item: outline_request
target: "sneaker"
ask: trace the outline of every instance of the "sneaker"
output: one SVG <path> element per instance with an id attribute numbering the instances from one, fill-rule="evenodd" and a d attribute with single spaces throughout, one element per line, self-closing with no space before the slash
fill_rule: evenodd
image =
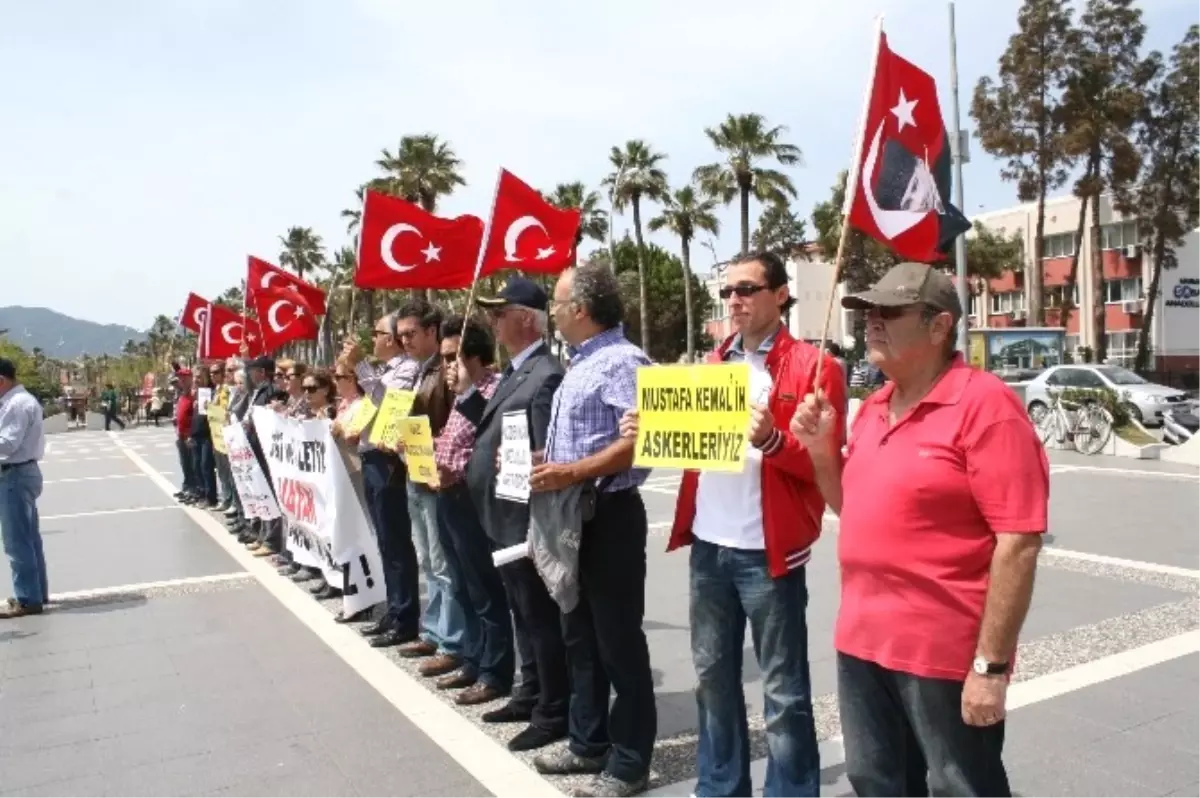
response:
<path id="1" fill-rule="evenodd" d="M 648 777 L 644 776 L 635 781 L 626 781 L 604 772 L 574 790 L 571 795 L 587 798 L 602 796 L 614 796 L 618 798 L 626 798 L 644 793 L 648 786 Z"/>
<path id="2" fill-rule="evenodd" d="M 568 749 L 559 752 L 537 756 L 534 760 L 534 767 L 540 774 L 553 775 L 601 774 L 608 759 L 607 755 L 596 757 L 588 757 L 577 754 Z"/>

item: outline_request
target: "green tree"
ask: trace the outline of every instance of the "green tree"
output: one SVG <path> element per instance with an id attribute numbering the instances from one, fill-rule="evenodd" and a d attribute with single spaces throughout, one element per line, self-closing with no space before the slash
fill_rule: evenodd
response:
<path id="1" fill-rule="evenodd" d="M 584 183 L 576 181 L 571 183 L 559 183 L 553 192 L 543 195 L 547 202 L 561 209 L 579 209 L 581 215 L 579 228 L 575 242 L 576 251 L 586 237 L 602 243 L 606 240 L 609 230 L 609 222 L 608 213 L 599 206 L 601 198 L 598 192 L 588 190 Z M 578 250 L 575 256 L 578 260 Z"/>
<path id="2" fill-rule="evenodd" d="M 845 282 L 848 290 L 854 292 L 864 290 L 880 279 L 887 270 L 901 261 L 890 249 L 852 227 L 848 235 L 847 244 L 840 270 L 840 280 Z M 843 169 L 832 188 L 830 199 L 815 206 L 812 215 L 816 243 L 827 261 L 834 257 L 838 247 L 843 219 L 842 213 L 848 173 Z"/>
<path id="3" fill-rule="evenodd" d="M 740 200 L 741 253 L 749 252 L 750 233 L 749 204 L 751 194 L 762 203 L 783 203 L 796 196 L 796 190 L 790 178 L 781 171 L 760 165 L 765 161 L 775 161 L 784 166 L 800 165 L 803 157 L 799 148 L 780 139 L 787 130 L 784 126 L 769 126 L 761 114 L 750 113 L 738 115 L 729 114 L 717 128 L 706 128 L 705 133 L 714 147 L 725 157 L 723 161 L 702 166 L 695 169 L 694 178 L 704 192 L 728 205 L 737 196 Z"/>
<path id="4" fill-rule="evenodd" d="M 807 232 L 805 219 L 794 213 L 786 202 L 770 202 L 759 217 L 756 228 L 751 238 L 751 242 L 755 250 L 772 252 L 786 259 L 799 255 L 808 258 L 803 246 L 806 242 Z"/>
<path id="5" fill-rule="evenodd" d="M 695 360 L 695 348 L 694 301 L 692 295 L 692 275 L 690 255 L 690 245 L 698 231 L 719 235 L 720 224 L 715 215 L 716 202 L 713 198 L 700 195 L 692 185 L 678 189 L 673 195 L 664 196 L 662 213 L 649 221 L 649 229 L 653 232 L 666 229 L 680 238 L 682 281 L 684 292 L 686 357 L 689 364 Z"/>
<path id="6" fill-rule="evenodd" d="M 1140 52 L 1146 29 L 1140 9 L 1133 6 L 1131 0 L 1088 0 L 1076 31 L 1074 46 L 1069 51 L 1069 71 L 1062 109 L 1066 127 L 1065 152 L 1084 163 L 1083 175 L 1077 180 L 1073 192 L 1082 199 L 1076 241 L 1081 243 L 1085 224 L 1085 208 L 1091 204 L 1091 268 L 1093 287 L 1093 337 L 1091 345 L 1098 363 L 1106 358 L 1104 286 L 1101 249 L 1100 196 L 1110 190 L 1120 203 L 1136 180 L 1142 161 L 1133 138 L 1133 127 L 1145 103 L 1144 86 L 1154 72 L 1154 61 L 1141 58 Z M 1077 246 L 1064 290 L 1064 314 L 1070 311 L 1076 281 L 1081 247 Z"/>
<path id="7" fill-rule="evenodd" d="M 240 314 L 244 309 L 245 285 L 245 280 L 241 280 L 239 285 L 228 288 L 214 300 L 215 304 L 224 306 L 234 310 Z"/>
<path id="8" fill-rule="evenodd" d="M 325 267 L 325 258 L 322 239 L 309 227 L 290 227 L 285 236 L 279 237 L 282 250 L 279 257 L 281 266 L 292 268 L 300 279 L 304 279 L 306 273 L 310 274 Z"/>
<path id="9" fill-rule="evenodd" d="M 1141 234 L 1148 240 L 1153 259 L 1151 279 L 1146 295 L 1146 304 L 1135 362 L 1135 369 L 1144 369 L 1148 366 L 1151 328 L 1163 271 L 1178 267 L 1176 249 L 1200 221 L 1200 53 L 1200 27 L 1192 25 L 1171 56 L 1169 67 L 1161 67 L 1149 84 L 1146 103 L 1138 127 L 1138 142 L 1145 164 L 1141 179 L 1130 199 L 1130 206 L 1121 211 L 1138 215 Z M 1153 54 L 1154 63 L 1161 65 L 1161 55 Z"/>
<path id="10" fill-rule="evenodd" d="M 650 347 L 644 349 L 651 358 L 660 363 L 676 363 L 688 350 L 686 307 L 678 299 L 685 294 L 683 265 L 678 257 L 653 244 L 646 244 L 643 255 L 649 306 L 646 316 L 649 327 Z M 614 243 L 613 250 L 616 254 L 615 269 L 621 286 L 625 309 L 625 333 L 631 341 L 639 340 L 642 314 L 632 312 L 641 292 L 637 277 L 638 246 L 627 234 L 623 239 Z M 709 294 L 697 277 L 689 273 L 693 318 L 708 318 L 712 304 Z M 712 339 L 701 329 L 693 331 L 693 350 L 706 351 L 712 348 Z M 609 250 L 594 251 L 589 259 L 612 266 L 613 262 Z"/>
<path id="11" fill-rule="evenodd" d="M 18 379 L 24 386 L 26 390 L 43 404 L 59 395 L 58 386 L 46 377 L 38 367 L 33 357 L 21 347 L 9 340 L 6 336 L 0 335 L 0 356 L 12 361 L 16 370 Z"/>
<path id="12" fill-rule="evenodd" d="M 1019 271 L 1023 270 L 1024 252 L 1023 238 L 1019 232 L 1009 234 L 987 227 L 980 222 L 975 221 L 971 234 L 966 239 L 966 256 L 968 277 L 978 280 L 996 279 L 1008 271 Z"/>
<path id="13" fill-rule="evenodd" d="M 611 202 L 615 211 L 623 212 L 626 207 L 631 207 L 638 253 L 639 321 L 642 348 L 649 352 L 649 326 L 646 315 L 647 298 L 644 259 L 644 241 L 641 214 L 642 200 L 661 201 L 669 192 L 666 175 L 661 165 L 667 156 L 652 150 L 648 144 L 641 140 L 631 140 L 626 142 L 624 149 L 615 146 L 611 149 L 609 159 L 614 170 L 602 183 L 608 188 Z"/>
<path id="14" fill-rule="evenodd" d="M 1025 0 L 1018 14 L 1018 28 L 999 60 L 997 82 L 985 75 L 975 87 L 970 114 L 977 122 L 978 134 L 983 150 L 1006 161 L 1001 173 L 1003 179 L 1016 182 L 1020 201 L 1038 203 L 1034 237 L 1034 265 L 1026 275 L 1027 305 L 1031 326 L 1042 325 L 1044 318 L 1043 274 L 1041 268 L 1045 223 L 1046 194 L 1065 183 L 1072 160 L 1067 147 L 1062 96 L 1068 76 L 1071 53 L 1077 38 L 1073 31 L 1070 0 Z"/>

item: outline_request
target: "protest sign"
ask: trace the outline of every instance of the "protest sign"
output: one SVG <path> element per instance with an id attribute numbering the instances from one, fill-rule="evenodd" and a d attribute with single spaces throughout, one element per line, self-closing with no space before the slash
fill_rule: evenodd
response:
<path id="1" fill-rule="evenodd" d="M 498 498 L 524 503 L 528 503 L 530 494 L 529 479 L 532 468 L 532 457 L 526 411 L 504 413 L 502 417 L 502 440 L 500 450 L 500 468 L 497 475 L 496 494 Z"/>
<path id="2" fill-rule="evenodd" d="M 377 411 L 376 407 L 370 398 L 364 396 L 359 402 L 358 407 L 346 426 L 345 431 L 346 435 L 359 435 L 373 419 Z"/>
<path id="3" fill-rule="evenodd" d="M 199 387 L 196 391 L 195 402 L 195 412 L 201 415 L 206 415 L 209 404 L 212 400 L 213 392 L 212 388 Z"/>
<path id="4" fill-rule="evenodd" d="M 235 487 L 242 505 L 243 512 L 246 518 L 253 519 L 273 520 L 280 517 L 280 511 L 271 488 L 253 450 L 246 434 L 241 425 L 236 423 L 225 425 L 222 430 L 222 436 L 226 450 Z"/>
<path id="5" fill-rule="evenodd" d="M 432 435 L 428 417 L 424 415 L 402 419 L 399 438 L 404 447 L 409 477 L 412 481 L 425 484 L 435 488 L 439 486 L 439 476 L 435 461 Z"/>
<path id="6" fill-rule="evenodd" d="M 227 454 L 227 447 L 223 435 L 223 430 L 227 421 L 227 412 L 225 408 L 215 404 L 211 404 L 208 408 L 207 418 L 210 429 L 210 433 L 215 451 L 222 454 Z"/>
<path id="7" fill-rule="evenodd" d="M 395 450 L 400 439 L 402 421 L 410 414 L 415 398 L 415 392 L 408 390 L 388 389 L 376 415 L 375 423 L 369 437 L 369 443 L 378 446 L 382 445 Z"/>
<path id="8" fill-rule="evenodd" d="M 303 421 L 282 416 L 267 408 L 257 407 L 253 409 L 253 421 L 260 438 L 281 509 L 289 524 L 286 543 L 293 556 L 315 560 L 329 584 L 343 590 L 343 612 L 349 616 L 385 600 L 381 561 L 376 542 L 332 437 L 330 421 L 322 419 Z"/>
<path id="9" fill-rule="evenodd" d="M 750 419 L 749 364 L 659 366 L 641 367 L 637 373 L 637 391 L 639 426 L 634 466 L 650 468 L 663 467 L 714 471 L 741 472 L 745 461 L 746 439 Z"/>

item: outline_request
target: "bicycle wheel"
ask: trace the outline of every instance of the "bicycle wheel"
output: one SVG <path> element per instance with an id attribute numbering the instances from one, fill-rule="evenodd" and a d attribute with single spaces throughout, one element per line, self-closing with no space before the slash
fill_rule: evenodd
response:
<path id="1" fill-rule="evenodd" d="M 1106 410 L 1098 405 L 1092 404 L 1081 408 L 1076 418 L 1076 429 L 1074 437 L 1076 449 L 1084 455 L 1095 455 L 1102 451 L 1107 444 L 1112 434 L 1112 417 Z"/>
<path id="2" fill-rule="evenodd" d="M 1042 415 L 1036 426 L 1037 433 L 1041 442 L 1045 447 L 1054 438 L 1061 438 L 1061 436 L 1056 434 L 1058 427 L 1058 413 L 1056 409 L 1051 409 Z"/>

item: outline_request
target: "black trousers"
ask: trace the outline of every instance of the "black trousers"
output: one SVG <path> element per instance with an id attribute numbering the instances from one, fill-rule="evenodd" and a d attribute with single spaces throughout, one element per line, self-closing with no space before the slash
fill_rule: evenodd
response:
<path id="1" fill-rule="evenodd" d="M 419 568 L 412 533 L 406 489 L 402 473 L 397 480 L 393 472 L 399 461 L 385 452 L 369 451 L 362 454 L 364 493 L 381 556 L 387 598 L 386 619 L 402 634 L 416 635 L 420 628 L 420 603 Z"/>
<path id="2" fill-rule="evenodd" d="M 643 627 L 645 600 L 647 522 L 644 502 L 636 489 L 600 494 L 593 519 L 583 525 L 580 555 L 580 603 L 563 618 L 564 639 L 567 647 L 572 685 L 569 744 L 572 751 L 582 756 L 597 757 L 608 753 L 607 773 L 626 781 L 636 781 L 648 774 L 657 730 L 657 714 L 648 647 Z M 616 694 L 610 710 L 610 688 Z"/>
<path id="3" fill-rule="evenodd" d="M 1003 762 L 1004 722 L 985 727 L 968 726 L 961 718 L 962 682 L 919 677 L 883 668 L 877 664 L 838 653 L 838 694 L 848 778 L 857 796 L 1010 796 L 1011 792 Z"/>
<path id="4" fill-rule="evenodd" d="M 522 559 L 499 568 L 512 612 L 521 678 L 511 701 L 515 708 L 532 710 L 532 725 L 557 733 L 567 728 L 571 693 L 565 644 L 563 640 L 561 614 L 531 560 Z"/>

